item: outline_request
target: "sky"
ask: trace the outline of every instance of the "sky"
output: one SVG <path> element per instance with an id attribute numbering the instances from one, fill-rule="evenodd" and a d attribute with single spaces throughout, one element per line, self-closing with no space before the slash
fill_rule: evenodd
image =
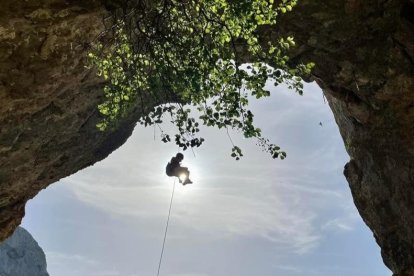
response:
<path id="1" fill-rule="evenodd" d="M 349 160 L 332 113 L 324 100 L 320 88 L 314 83 L 305 85 L 304 96 L 300 96 L 282 86 L 272 89 L 270 98 L 258 100 L 252 104 L 256 125 L 262 128 L 263 134 L 287 152 L 287 160 L 274 160 L 250 139 L 244 139 L 239 133 L 231 132 L 232 141 L 243 149 L 244 156 L 239 162 L 231 158 L 231 143 L 225 131 L 208 128 L 201 129 L 206 142 L 193 153 L 186 150 L 183 165 L 189 167 L 193 184 L 185 186 L 176 183 L 168 232 L 160 275 L 171 276 L 275 276 L 338 276 L 390 276 L 391 272 L 383 264 L 377 244 L 355 208 L 348 185 L 342 173 L 345 163 Z M 158 129 L 138 125 L 127 142 L 104 160 L 50 186 L 28 203 L 22 226 L 30 232 L 45 251 L 49 274 L 53 276 L 156 276 L 174 180 L 165 175 L 165 165 L 177 151 L 177 145 L 161 143 Z"/>

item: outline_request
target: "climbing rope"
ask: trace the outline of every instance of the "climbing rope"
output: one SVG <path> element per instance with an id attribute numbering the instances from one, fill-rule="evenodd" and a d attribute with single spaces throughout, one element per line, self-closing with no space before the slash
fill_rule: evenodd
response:
<path id="1" fill-rule="evenodd" d="M 169 223 L 171 211 L 174 194 L 176 181 L 174 177 L 173 191 L 172 189 L 172 192 L 171 199 L 170 203 L 168 216 L 165 230 L 163 242 L 160 258 L 159 263 L 158 269 L 157 276 L 159 276 L 161 266 L 163 255 L 165 245 L 167 234 Z"/>

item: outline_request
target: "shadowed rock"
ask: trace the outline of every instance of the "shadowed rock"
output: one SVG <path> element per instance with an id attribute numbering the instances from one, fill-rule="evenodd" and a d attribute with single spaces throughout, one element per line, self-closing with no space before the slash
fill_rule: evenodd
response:
<path id="1" fill-rule="evenodd" d="M 18 227 L 11 237 L 0 243 L 0 276 L 48 276 L 45 254 L 42 249 L 29 233 L 23 227 Z"/>

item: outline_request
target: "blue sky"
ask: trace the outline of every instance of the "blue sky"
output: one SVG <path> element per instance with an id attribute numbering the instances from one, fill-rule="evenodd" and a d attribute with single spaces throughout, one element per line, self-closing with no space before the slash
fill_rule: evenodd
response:
<path id="1" fill-rule="evenodd" d="M 382 263 L 379 248 L 354 207 L 348 185 L 342 173 L 343 167 L 348 160 L 336 123 L 316 84 L 307 84 L 302 97 L 282 87 L 272 90 L 272 97 L 254 103 L 252 108 L 256 115 L 256 124 L 261 127 L 265 135 L 287 152 L 288 157 L 285 161 L 273 160 L 256 146 L 254 141 L 244 139 L 236 133 L 231 133 L 232 140 L 244 150 L 244 158 L 236 163 L 230 156 L 231 144 L 225 132 L 213 129 L 203 129 L 206 143 L 194 153 L 187 150 L 183 164 L 190 168 L 194 184 L 185 186 L 177 185 L 163 263 L 160 275 L 177 276 L 242 276 L 261 275 L 305 276 L 319 275 L 390 276 L 391 272 Z M 159 132 L 151 128 L 137 127 L 127 143 L 103 161 L 58 182 L 43 191 L 27 205 L 23 225 L 45 250 L 50 276 L 111 276 L 156 275 L 173 181 L 163 174 L 165 165 L 178 148 L 173 144 L 164 144 L 159 139 Z"/>

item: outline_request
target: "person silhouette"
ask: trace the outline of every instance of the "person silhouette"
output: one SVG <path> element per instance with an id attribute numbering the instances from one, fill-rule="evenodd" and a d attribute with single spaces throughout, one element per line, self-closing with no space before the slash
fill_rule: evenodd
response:
<path id="1" fill-rule="evenodd" d="M 190 173 L 187 167 L 181 167 L 181 162 L 184 158 L 184 155 L 181 153 L 177 153 L 175 157 L 172 157 L 169 163 L 167 164 L 166 169 L 166 174 L 171 177 L 174 176 L 179 178 L 179 182 L 183 184 L 184 185 L 188 184 L 192 184 L 193 182 L 189 179 Z"/>

